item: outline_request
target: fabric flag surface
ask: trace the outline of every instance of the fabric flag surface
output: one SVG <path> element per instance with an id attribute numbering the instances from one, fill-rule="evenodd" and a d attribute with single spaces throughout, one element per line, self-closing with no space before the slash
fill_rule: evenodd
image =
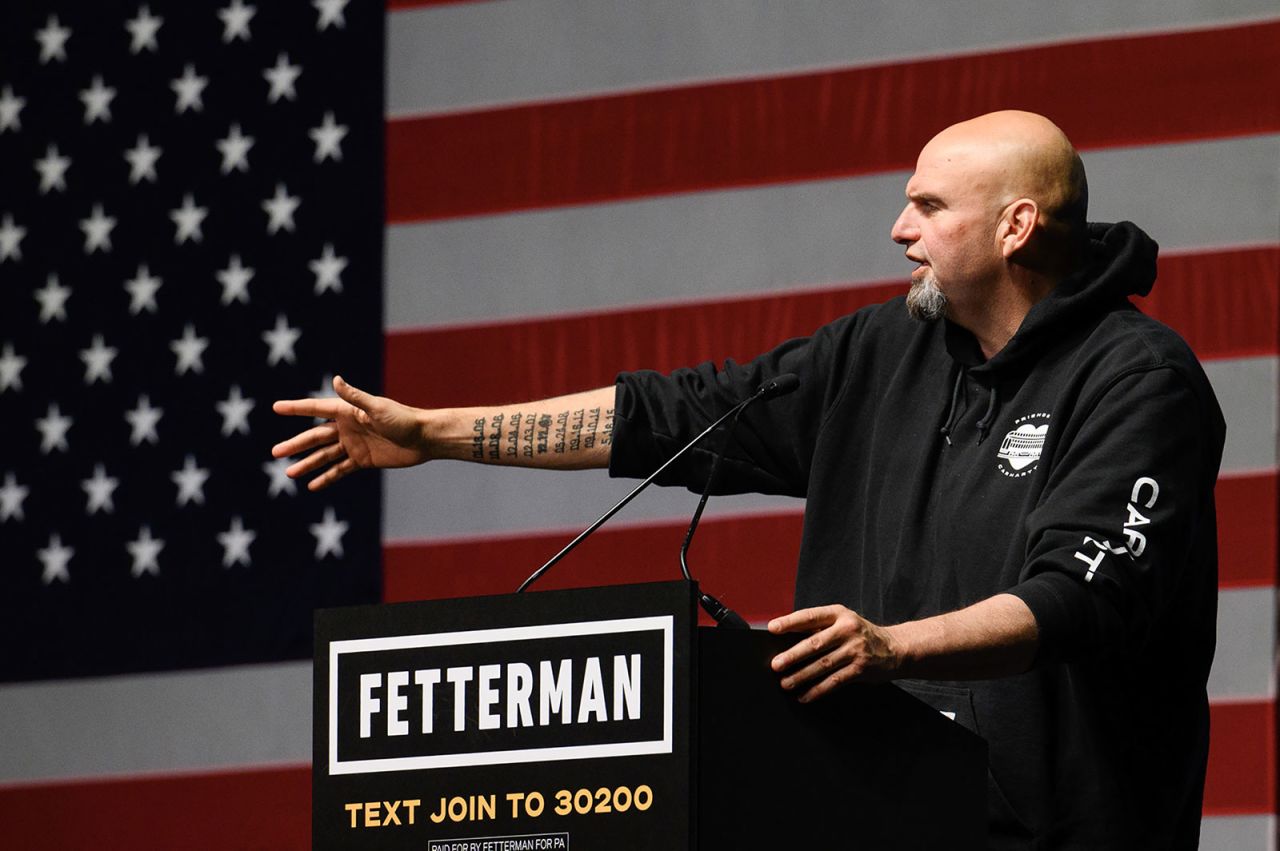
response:
<path id="1" fill-rule="evenodd" d="M 1280 339 L 1280 100 L 1280 14 L 1273 0 L 1090 0 L 1061 4 L 712 0 L 392 0 L 389 9 L 359 0 L 164 5 L 154 2 L 7 10 L 0 52 L 0 398 L 12 450 L 0 467 L 0 532 L 16 618 L 0 713 L 17 735 L 0 735 L 0 816 L 33 846 L 79 847 L 101 836 L 167 838 L 190 847 L 306 847 L 309 839 L 310 673 L 305 647 L 249 628 L 286 625 L 313 606 L 379 596 L 384 602 L 507 592 L 629 487 L 600 473 L 552 474 L 437 464 L 383 475 L 379 522 L 376 476 L 354 477 L 316 496 L 264 474 L 267 447 L 293 425 L 271 423 L 268 400 L 317 392 L 326 374 L 426 407 L 503 402 L 609 384 L 618 370 L 745 358 L 852 310 L 905 292 L 911 265 L 888 237 L 919 147 L 946 124 L 997 108 L 1044 112 L 1080 146 L 1091 181 L 1091 219 L 1136 221 L 1162 245 L 1158 284 L 1139 307 L 1182 333 L 1203 361 L 1228 419 L 1228 439 L 1217 493 L 1221 549 L 1218 650 L 1209 688 L 1213 729 L 1201 848 L 1273 848 L 1277 797 L 1275 731 L 1277 367 Z M 689 557 L 697 577 L 754 623 L 789 609 L 803 503 L 751 496 L 714 499 Z M 696 496 L 653 489 L 549 574 L 541 588 L 676 578 L 679 541 Z M 110 589 L 73 599 L 100 571 L 127 592 L 185 576 L 177 597 L 129 603 Z M 73 651 L 67 628 L 89 641 L 152 637 L 161 648 Z M 386 22 L 385 97 L 360 85 Z M 267 204 L 297 197 L 295 229 L 272 232 Z M 113 668 L 85 664 L 93 656 L 136 669 L 183 668 L 159 674 L 66 678 Z M 179 351 L 205 337 L 202 369 L 179 372 Z M 273 331 L 280 347 L 297 329 L 296 361 L 270 362 Z M 329 533 L 347 523 L 340 560 L 310 529 Z M 255 271 L 240 302 L 233 258 Z M 112 182 L 89 188 L 90 163 L 100 158 Z M 109 122 L 86 114 L 113 87 Z M 179 494 L 205 470 L 204 503 Z M 87 245 L 111 217 L 110 251 Z M 241 136 L 254 138 L 244 171 L 234 165 Z M 179 106 L 204 76 L 203 108 Z M 178 237 L 202 209 L 201 240 Z M 252 399 L 246 435 L 230 413 Z M 93 818 L 57 819 L 71 805 Z M 147 178 L 148 146 L 162 149 Z"/>
<path id="2" fill-rule="evenodd" d="M 313 606 L 376 600 L 380 592 L 378 485 L 375 476 L 322 500 L 303 501 L 267 449 L 287 428 L 269 410 L 273 398 L 318 391 L 337 367 L 376 376 L 381 357 L 381 15 L 366 9 L 317 24 L 317 11 L 307 6 L 168 3 L 7 4 L 0 18 L 0 413 L 6 425 L 6 454 L 0 465 L 0 531 L 6 568 L 0 575 L 1 679 L 20 680 L 303 658 L 310 654 Z"/>

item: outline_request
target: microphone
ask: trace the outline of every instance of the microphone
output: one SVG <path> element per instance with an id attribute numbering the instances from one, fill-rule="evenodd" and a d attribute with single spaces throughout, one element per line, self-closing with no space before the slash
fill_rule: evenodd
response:
<path id="1" fill-rule="evenodd" d="M 759 387 L 753 395 L 735 405 L 673 455 L 617 503 L 598 518 L 532 574 L 517 588 L 516 593 L 522 593 L 591 534 L 630 502 L 672 464 L 727 420 L 738 416 L 748 406 L 762 398 L 770 398 L 790 392 L 799 387 L 799 378 L 789 373 L 777 377 Z M 685 577 L 690 578 L 686 568 Z M 705 594 L 701 596 L 714 600 Z"/>
<path id="2" fill-rule="evenodd" d="M 686 580 L 692 581 L 687 561 L 687 554 L 697 527 L 712 490 L 718 469 L 740 415 L 750 404 L 758 399 L 770 399 L 791 393 L 799 387 L 799 378 L 793 373 L 786 373 L 761 386 L 755 395 L 739 406 L 732 414 L 733 418 L 725 430 L 720 446 L 713 460 L 702 495 L 693 515 L 679 554 L 681 569 Z M 737 629 L 749 629 L 747 622 L 737 613 L 710 594 L 700 590 L 699 603 L 719 626 Z"/>

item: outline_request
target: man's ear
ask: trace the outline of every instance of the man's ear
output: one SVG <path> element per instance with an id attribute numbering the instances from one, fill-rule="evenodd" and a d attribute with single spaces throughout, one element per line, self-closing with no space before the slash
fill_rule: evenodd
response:
<path id="1" fill-rule="evenodd" d="M 1005 258 L 1009 258 L 1020 251 L 1027 245 L 1038 225 L 1038 206 L 1035 201 L 1029 198 L 1019 198 L 1007 206 L 998 226 L 997 234 L 1002 254 Z"/>

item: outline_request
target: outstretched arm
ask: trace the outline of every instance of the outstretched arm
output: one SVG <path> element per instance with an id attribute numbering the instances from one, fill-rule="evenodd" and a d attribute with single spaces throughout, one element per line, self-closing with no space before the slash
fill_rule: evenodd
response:
<path id="1" fill-rule="evenodd" d="M 314 492 L 359 469 L 405 467 L 440 459 L 468 460 L 483 463 L 555 469 L 580 469 L 605 467 L 609 464 L 614 420 L 614 386 L 530 403 L 485 407 L 426 410 L 405 405 L 388 398 L 369 394 L 335 377 L 333 384 L 339 398 L 288 400 L 274 402 L 273 409 L 277 414 L 320 418 L 327 420 L 273 446 L 273 457 L 305 454 L 286 471 L 292 479 L 318 473 L 307 485 Z"/>
<path id="2" fill-rule="evenodd" d="M 1035 657 L 1038 641 L 1038 625 L 1029 607 L 1018 596 L 999 594 L 958 611 L 886 627 L 871 623 L 846 607 L 835 605 L 804 609 L 772 620 L 767 627 L 774 633 L 806 632 L 811 634 L 774 659 L 771 667 L 782 676 L 782 688 L 799 692 L 801 702 L 811 701 L 852 680 L 871 682 L 905 678 L 964 680 L 1007 676 L 1028 671 Z"/>

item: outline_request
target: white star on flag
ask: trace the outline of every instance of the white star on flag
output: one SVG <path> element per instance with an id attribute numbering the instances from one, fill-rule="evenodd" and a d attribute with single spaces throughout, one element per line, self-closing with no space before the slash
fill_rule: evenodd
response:
<path id="1" fill-rule="evenodd" d="M 63 192 L 66 188 L 65 174 L 71 163 L 71 159 L 65 156 L 60 155 L 56 145 L 50 144 L 47 148 L 45 157 L 35 161 L 35 167 L 40 175 L 40 194 L 47 194 L 52 188 Z"/>
<path id="2" fill-rule="evenodd" d="M 202 91 L 207 87 L 209 81 L 208 77 L 200 76 L 196 74 L 194 66 L 188 63 L 184 68 L 183 76 L 172 80 L 170 86 L 176 95 L 175 114 L 182 114 L 190 110 L 198 112 L 203 111 Z"/>
<path id="3" fill-rule="evenodd" d="M 344 9 L 350 0 L 312 0 L 312 5 L 318 10 L 317 31 L 324 31 L 331 25 L 339 29 L 345 28 L 345 23 Z"/>
<path id="4" fill-rule="evenodd" d="M 149 525 L 144 525 L 140 527 L 138 538 L 126 543 L 126 548 L 133 560 L 131 567 L 131 574 L 134 579 L 139 578 L 144 573 L 159 576 L 158 554 L 163 550 L 165 541 L 153 538 Z"/>
<path id="5" fill-rule="evenodd" d="M 332 112 L 326 112 L 321 125 L 309 130 L 309 135 L 315 145 L 314 162 L 319 163 L 329 158 L 341 162 L 342 154 L 340 145 L 350 129 L 345 125 L 337 125 Z"/>
<path id="6" fill-rule="evenodd" d="M 17 261 L 23 257 L 19 245 L 27 232 L 26 228 L 16 225 L 11 215 L 6 213 L 0 221 L 0 263 L 10 259 Z"/>
<path id="7" fill-rule="evenodd" d="M 295 230 L 293 215 L 300 205 L 300 198 L 296 196 L 290 196 L 284 184 L 277 184 L 274 196 L 262 202 L 262 207 L 269 217 L 269 221 L 267 226 L 268 234 L 275 234 L 282 228 L 291 232 Z"/>
<path id="8" fill-rule="evenodd" d="M 57 449 L 66 452 L 69 448 L 66 436 L 68 430 L 73 424 L 72 418 L 61 414 L 59 407 L 56 403 L 51 403 L 46 416 L 35 421 L 36 427 L 42 436 L 41 447 L 42 454 L 49 454 L 52 450 Z"/>
<path id="9" fill-rule="evenodd" d="M 21 372 L 27 364 L 27 358 L 17 355 L 11 343 L 5 343 L 2 354 L 0 354 L 0 394 L 12 388 L 17 391 L 22 389 Z"/>
<path id="10" fill-rule="evenodd" d="M 346 257 L 336 257 L 332 243 L 326 243 L 323 248 L 321 257 L 309 262 L 309 267 L 315 276 L 314 294 L 318 295 L 329 290 L 336 292 L 342 292 L 342 285 L 340 276 L 348 264 Z"/>
<path id="11" fill-rule="evenodd" d="M 238 516 L 234 516 L 231 521 L 231 525 L 228 530 L 217 535 L 217 540 L 224 549 L 222 564 L 225 569 L 237 564 L 251 567 L 251 559 L 249 553 L 249 547 L 256 538 L 256 532 L 244 528 L 242 519 Z"/>
<path id="12" fill-rule="evenodd" d="M 323 376 L 319 385 L 318 389 L 309 394 L 307 398 L 317 399 L 336 398 L 337 395 L 333 388 L 334 375 L 328 373 Z"/>
<path id="13" fill-rule="evenodd" d="M 322 522 L 311 524 L 309 528 L 316 541 L 314 557 L 318 560 L 330 554 L 337 558 L 342 558 L 344 553 L 342 543 L 342 536 L 348 531 L 349 525 L 346 521 L 337 521 L 335 510 L 331 507 L 326 507 Z"/>
<path id="14" fill-rule="evenodd" d="M 0 487 L 0 522 L 6 522 L 11 519 L 21 521 L 25 519 L 23 508 L 23 502 L 30 492 L 30 488 L 18 484 L 16 477 L 13 473 L 6 473 L 3 487 Z"/>
<path id="15" fill-rule="evenodd" d="M 232 124 L 227 136 L 222 139 L 217 140 L 216 145 L 222 156 L 221 170 L 224 175 L 236 170 L 243 172 L 248 172 L 248 165 L 247 154 L 254 144 L 254 138 L 242 135 L 239 124 Z"/>
<path id="16" fill-rule="evenodd" d="M 243 266 L 239 255 L 232 255 L 226 268 L 218 271 L 216 275 L 217 279 L 222 286 L 221 302 L 224 306 L 236 301 L 247 304 L 249 301 L 248 284 L 254 275 L 254 269 Z"/>
<path id="17" fill-rule="evenodd" d="M 192 194 L 186 193 L 181 207 L 170 211 L 170 217 L 175 225 L 175 244 L 180 245 L 189 240 L 198 243 L 203 240 L 202 223 L 208 213 L 208 208 L 196 206 Z"/>
<path id="18" fill-rule="evenodd" d="M 131 297 L 129 310 L 131 315 L 138 315 L 144 310 L 153 314 L 157 312 L 158 308 L 155 296 L 162 283 L 162 279 L 150 275 L 147 264 L 141 264 L 135 277 L 126 281 L 124 285 Z"/>
<path id="19" fill-rule="evenodd" d="M 80 220 L 80 227 L 85 235 L 84 253 L 89 254 L 96 250 L 100 250 L 104 253 L 110 252 L 112 248 L 110 236 L 112 230 L 116 224 L 116 218 L 105 215 L 102 204 L 95 204 L 92 209 L 90 217 Z"/>
<path id="20" fill-rule="evenodd" d="M 283 314 L 279 314 L 274 328 L 262 333 L 262 338 L 269 345 L 268 366 L 275 366 L 283 360 L 292 363 L 296 362 L 294 347 L 301 335 L 301 331 L 288 325 L 288 320 Z"/>
<path id="21" fill-rule="evenodd" d="M 112 381 L 111 363 L 118 354 L 118 348 L 106 346 L 102 334 L 95 334 L 92 338 L 90 348 L 80 350 L 79 355 L 85 366 L 84 383 L 89 386 L 100 379 L 104 384 Z"/>
<path id="22" fill-rule="evenodd" d="M 95 75 L 89 88 L 81 91 L 79 96 L 84 105 L 85 111 L 84 122 L 87 126 L 97 120 L 107 123 L 111 121 L 110 105 L 116 94 L 116 88 L 105 86 L 101 75 Z"/>
<path id="23" fill-rule="evenodd" d="M 52 318 L 64 322 L 67 317 L 65 305 L 71 293 L 71 289 L 61 285 L 56 274 L 50 273 L 46 280 L 46 286 L 34 291 L 34 296 L 40 305 L 39 319 L 42 324 L 47 324 Z"/>
<path id="24" fill-rule="evenodd" d="M 286 471 L 290 467 L 292 462 L 287 458 L 280 458 L 265 462 L 262 466 L 263 472 L 267 474 L 270 480 L 268 486 L 268 494 L 272 499 L 282 492 L 292 496 L 297 494 L 297 484 L 293 479 L 289 478 Z"/>
<path id="25" fill-rule="evenodd" d="M 55 533 L 50 536 L 48 547 L 38 550 L 37 555 L 43 566 L 42 577 L 42 584 L 48 585 L 55 581 L 67 583 L 71 580 L 67 566 L 70 560 L 74 555 L 74 549 L 63 544 L 59 535 Z"/>
<path id="26" fill-rule="evenodd" d="M 177 506 L 182 507 L 191 501 L 202 505 L 205 500 L 203 487 L 210 474 L 208 469 L 198 467 L 196 460 L 193 455 L 188 454 L 185 459 L 183 469 L 171 473 L 171 479 L 178 487 Z"/>
<path id="27" fill-rule="evenodd" d="M 38 30 L 35 37 L 40 45 L 40 64 L 47 64 L 52 58 L 62 62 L 66 60 L 65 44 L 71 35 L 71 29 L 60 26 L 56 16 L 51 15 L 44 29 Z"/>
<path id="28" fill-rule="evenodd" d="M 82 480 L 81 485 L 87 496 L 86 514 L 92 515 L 101 510 L 107 513 L 114 512 L 113 492 L 119 485 L 119 479 L 107 476 L 104 465 L 96 464 L 92 478 Z"/>
<path id="29" fill-rule="evenodd" d="M 209 345 L 208 338 L 197 336 L 194 327 L 191 323 L 187 323 L 184 328 L 183 337 L 170 342 L 170 347 L 176 356 L 175 374 L 180 376 L 190 371 L 197 373 L 202 373 L 204 368 L 202 359 L 202 355 Z"/>
<path id="30" fill-rule="evenodd" d="M 157 175 L 155 167 L 156 162 L 163 152 L 161 148 L 150 144 L 147 134 L 140 134 L 136 146 L 126 150 L 124 156 L 130 165 L 130 184 L 135 185 L 144 179 L 154 184 L 157 180 Z"/>
<path id="31" fill-rule="evenodd" d="M 216 404 L 216 408 L 223 418 L 221 433 L 225 438 L 234 433 L 249 434 L 248 415 L 255 405 L 255 400 L 242 397 L 240 385 L 233 385 L 230 390 L 228 398 Z"/>
<path id="32" fill-rule="evenodd" d="M 163 409 L 152 407 L 148 395 L 140 395 L 136 407 L 125 412 L 124 416 L 131 428 L 130 445 L 137 446 L 144 442 L 152 444 L 157 444 L 159 440 L 156 426 L 163 415 Z"/>
<path id="33" fill-rule="evenodd" d="M 249 5 L 245 5 L 242 0 L 232 0 L 231 4 L 218 10 L 218 15 L 224 26 L 222 41 L 227 44 L 238 38 L 246 42 L 250 40 L 249 22 L 256 12 L 256 7 Z"/>
<path id="34" fill-rule="evenodd" d="M 142 5 L 139 10 L 137 17 L 126 21 L 125 27 L 131 35 L 130 54 L 137 55 L 144 49 L 154 52 L 158 51 L 158 45 L 156 35 L 163 22 L 163 18 L 152 16 L 147 5 Z"/>
<path id="35" fill-rule="evenodd" d="M 282 97 L 289 100 L 296 100 L 296 91 L 294 85 L 302 70 L 301 66 L 290 64 L 287 54 L 281 53 L 278 57 L 276 65 L 263 71 L 263 75 L 270 85 L 268 100 L 271 104 L 278 102 Z"/>
<path id="36" fill-rule="evenodd" d="M 17 131 L 21 129 L 20 114 L 26 103 L 26 98 L 15 96 L 11 87 L 7 85 L 0 89 L 0 134 L 10 130 Z"/>

